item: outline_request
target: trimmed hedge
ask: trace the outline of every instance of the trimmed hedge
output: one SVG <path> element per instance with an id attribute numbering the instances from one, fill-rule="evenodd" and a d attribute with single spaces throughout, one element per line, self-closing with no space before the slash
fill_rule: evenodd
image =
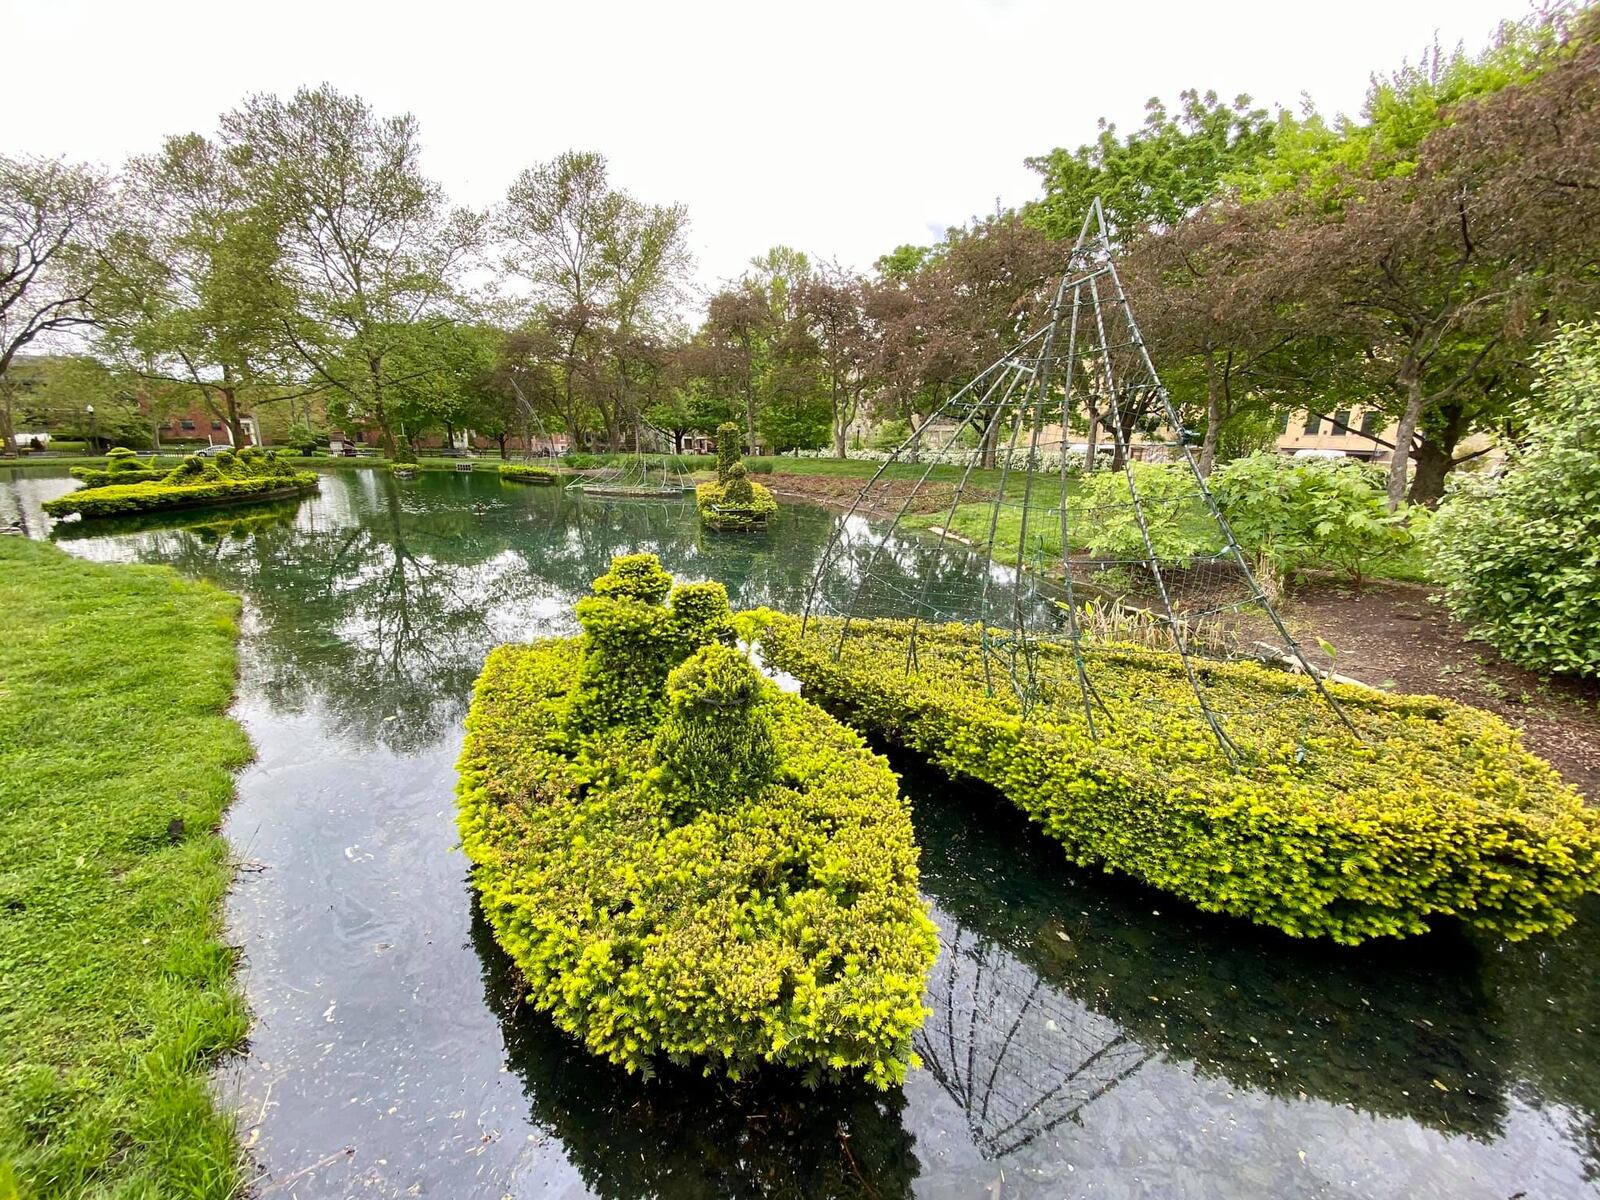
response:
<path id="1" fill-rule="evenodd" d="M 882 1088 L 902 1080 L 912 1057 L 910 1037 L 926 1016 L 920 999 L 936 950 L 935 930 L 917 893 L 917 855 L 908 812 L 888 765 L 851 732 L 799 697 L 778 692 L 732 647 L 726 592 L 715 584 L 672 585 L 652 554 L 619 558 L 578 608 L 583 637 L 500 647 L 491 653 L 475 688 L 460 765 L 458 824 L 487 921 L 524 977 L 528 1000 L 598 1055 L 644 1073 L 658 1056 L 738 1077 L 763 1062 L 795 1067 L 812 1083 L 856 1072 Z"/>
<path id="2" fill-rule="evenodd" d="M 503 480 L 540 485 L 554 485 L 558 479 L 553 472 L 548 469 L 521 463 L 502 463 L 499 467 L 499 475 Z"/>
<path id="3" fill-rule="evenodd" d="M 85 490 L 115 485 L 124 485 L 162 481 L 168 473 L 168 469 L 164 468 L 129 470 L 116 470 L 76 466 L 69 469 L 69 474 L 82 482 Z"/>
<path id="4" fill-rule="evenodd" d="M 311 471 L 296 471 L 276 458 L 274 453 L 251 447 L 236 454 L 229 452 L 207 459 L 192 455 L 156 481 L 91 486 L 44 503 L 43 510 L 53 518 L 76 514 L 86 519 L 244 502 L 254 499 L 280 498 L 290 494 L 317 490 L 317 475 Z"/>
<path id="5" fill-rule="evenodd" d="M 992 784 L 1063 845 L 1071 862 L 1124 872 L 1213 912 L 1233 914 L 1292 934 L 1354 944 L 1374 937 L 1419 934 L 1445 916 L 1514 940 L 1570 925 L 1573 905 L 1596 886 L 1600 817 L 1545 763 L 1523 750 L 1517 734 L 1494 716 L 1432 697 L 1393 696 L 1358 687 L 1331 685 L 1363 739 L 1355 742 L 1303 678 L 1247 663 L 1202 665 L 1214 707 L 1232 715 L 1230 733 L 1249 755 L 1238 771 L 1231 766 L 1196 712 L 1181 666 L 1173 655 L 1127 647 L 1101 648 L 1089 656 L 1089 679 L 1107 707 L 1097 742 L 1089 734 L 1075 696 L 1045 694 L 1026 724 L 1007 688 L 986 696 L 976 627 L 920 626 L 917 674 L 906 672 L 907 623 L 857 619 L 836 661 L 837 623 L 821 620 L 802 639 L 799 620 L 763 610 L 740 619 L 759 638 L 768 661 L 801 679 L 809 694 L 853 725 L 919 751 L 945 771 Z M 1054 648 L 1040 647 L 1039 677 L 1066 677 L 1071 661 Z"/>

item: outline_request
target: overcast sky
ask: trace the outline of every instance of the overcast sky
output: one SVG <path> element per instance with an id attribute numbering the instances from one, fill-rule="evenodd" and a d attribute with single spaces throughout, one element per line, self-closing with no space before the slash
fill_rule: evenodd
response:
<path id="1" fill-rule="evenodd" d="M 488 206 L 521 168 L 573 147 L 607 154 L 615 182 L 648 201 L 686 203 L 701 282 L 738 275 L 749 257 L 778 242 L 863 268 L 897 243 L 933 241 L 947 226 L 1036 195 L 1037 181 L 1023 157 L 1091 139 L 1101 114 L 1131 127 L 1153 93 L 1169 98 L 1190 85 L 1297 109 L 1304 92 L 1325 112 L 1358 110 L 1371 72 L 1414 60 L 1429 43 L 1484 45 L 1501 18 L 1525 15 L 1526 0 L 1347 0 L 1335 5 L 1289 0 L 1146 2 L 1123 0 L 809 0 L 805 2 L 513 3 L 354 3 L 347 0 L 174 3 L 169 0 L 0 0 L 0 31 L 8 45 L 1 149 L 117 163 L 174 132 L 214 130 L 216 115 L 249 94 L 329 81 L 387 112 L 412 111 L 421 121 L 427 168 L 459 203 Z"/>

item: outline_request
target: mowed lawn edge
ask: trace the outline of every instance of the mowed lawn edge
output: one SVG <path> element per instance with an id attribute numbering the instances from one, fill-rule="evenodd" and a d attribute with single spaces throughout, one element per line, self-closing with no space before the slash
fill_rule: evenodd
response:
<path id="1" fill-rule="evenodd" d="M 234 794 L 233 772 L 252 757 L 245 731 L 226 714 L 236 685 L 238 599 L 210 585 L 185 580 L 169 568 L 93 564 L 23 538 L 0 538 L 0 1098 L 0 1197 L 19 1188 L 22 1197 L 228 1197 L 241 1189 L 242 1165 L 232 1118 L 218 1109 L 208 1082 L 209 1065 L 245 1040 L 248 1017 L 234 978 L 236 954 L 223 940 L 223 900 L 233 874 L 218 822 Z"/>

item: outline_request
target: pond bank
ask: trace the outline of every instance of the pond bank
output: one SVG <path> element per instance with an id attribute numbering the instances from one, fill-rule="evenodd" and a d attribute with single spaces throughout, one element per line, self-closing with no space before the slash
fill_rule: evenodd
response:
<path id="1" fill-rule="evenodd" d="M 0 1183 L 7 1158 L 25 1195 L 42 1199 L 105 1193 L 228 1197 L 240 1185 L 240 1160 L 232 1120 L 215 1105 L 208 1083 L 209 1065 L 244 1042 L 248 1021 L 233 979 L 234 953 L 222 940 L 222 907 L 232 868 L 217 825 L 234 792 L 232 772 L 250 757 L 243 730 L 225 715 L 235 683 L 236 598 L 165 568 L 100 566 L 18 537 L 0 545 L 0 846 Z"/>

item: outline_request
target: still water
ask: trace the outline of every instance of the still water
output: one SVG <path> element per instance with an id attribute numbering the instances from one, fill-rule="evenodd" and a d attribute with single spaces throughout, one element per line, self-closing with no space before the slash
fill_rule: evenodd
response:
<path id="1" fill-rule="evenodd" d="M 255 1021 L 249 1049 L 220 1080 L 262 1174 L 257 1190 L 283 1196 L 798 1198 L 1331 1197 L 1600 1197 L 1600 910 L 1558 940 L 1508 947 L 1449 934 L 1361 951 L 1306 945 L 1200 914 L 1156 893 L 1068 866 L 1004 803 L 898 758 L 922 847 L 922 883 L 942 935 L 915 1069 L 901 1093 L 842 1088 L 808 1093 L 780 1075 L 738 1088 L 671 1071 L 645 1083 L 592 1060 L 519 1001 L 505 961 L 475 913 L 452 821 L 453 768 L 471 682 L 490 645 L 574 628 L 569 608 L 614 553 L 651 550 L 679 577 L 723 580 L 738 606 L 797 607 L 837 516 L 789 505 L 763 538 L 701 533 L 690 502 L 610 502 L 502 483 L 493 475 L 428 474 L 409 484 L 356 470 L 326 474 L 318 498 L 165 527 L 49 531 L 37 503 L 72 487 L 67 479 L 0 471 L 0 518 L 92 559 L 167 563 L 240 593 L 246 605 L 238 713 L 257 749 L 225 828 L 243 867 L 228 909 Z M 908 540 L 891 548 L 895 568 L 958 596 L 980 569 L 961 549 Z"/>

